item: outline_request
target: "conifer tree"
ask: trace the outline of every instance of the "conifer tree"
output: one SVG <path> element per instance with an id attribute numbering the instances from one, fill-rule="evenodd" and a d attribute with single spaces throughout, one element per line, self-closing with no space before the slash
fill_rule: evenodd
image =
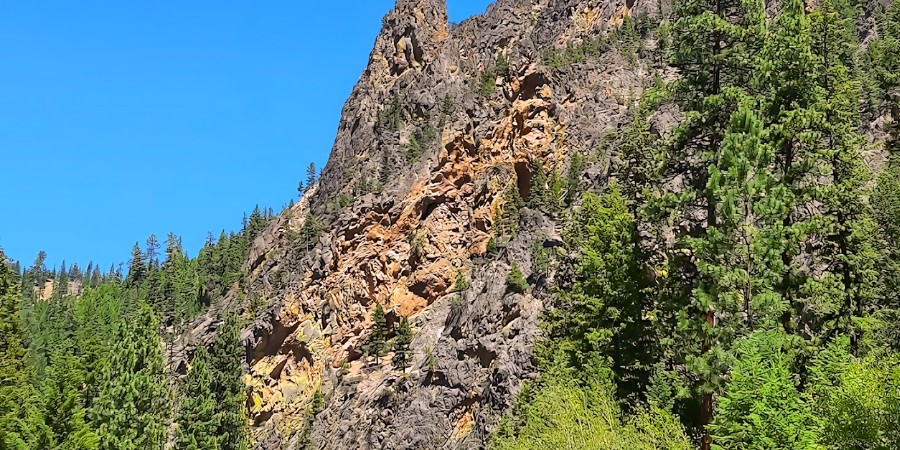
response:
<path id="1" fill-rule="evenodd" d="M 167 409 L 164 380 L 162 350 L 158 335 L 155 315 L 146 303 L 140 303 L 135 311 L 121 324 L 112 347 L 102 366 L 99 378 L 99 395 L 92 408 L 92 424 L 100 438 L 100 450 L 161 450 L 165 440 Z"/>
<path id="2" fill-rule="evenodd" d="M 131 257 L 128 275 L 126 281 L 129 286 L 138 286 L 143 279 L 146 272 L 146 267 L 144 261 L 145 260 L 144 255 L 138 243 L 135 242 L 131 255 Z"/>
<path id="3" fill-rule="evenodd" d="M 247 448 L 246 423 L 246 413 L 245 408 L 246 398 L 242 376 L 242 363 L 245 353 L 240 341 L 240 332 L 237 316 L 233 313 L 228 313 L 224 319 L 223 323 L 216 336 L 215 342 L 210 351 L 210 366 L 212 374 L 212 390 L 216 400 L 216 412 L 215 417 L 217 444 L 217 448 L 223 450 L 243 450 Z"/>
<path id="4" fill-rule="evenodd" d="M 548 189 L 547 185 L 548 181 L 543 165 L 540 161 L 535 161 L 533 169 L 534 174 L 530 193 L 528 201 L 528 207 L 535 209 L 542 210 L 551 203 L 548 199 Z"/>
<path id="5" fill-rule="evenodd" d="M 567 246 L 578 253 L 570 263 L 573 276 L 571 285 L 564 285 L 552 307 L 546 312 L 545 329 L 550 342 L 548 348 L 553 354 L 543 356 L 550 360 L 562 359 L 579 374 L 587 378 L 595 377 L 607 368 L 612 368 L 620 397 L 638 401 L 650 376 L 650 368 L 655 359 L 654 333 L 646 316 L 651 309 L 646 291 L 649 285 L 643 270 L 643 257 L 635 251 L 635 225 L 624 198 L 617 188 L 613 187 L 601 196 L 592 193 L 584 194 L 580 204 L 580 213 L 575 224 L 566 234 Z"/>
<path id="6" fill-rule="evenodd" d="M 683 178 L 685 188 L 679 192 L 664 193 L 653 205 L 667 217 L 663 221 L 686 224 L 676 229 L 676 249 L 667 258 L 671 267 L 665 280 L 667 303 L 663 319 L 679 333 L 679 338 L 667 343 L 675 346 L 671 351 L 678 363 L 687 366 L 686 381 L 693 394 L 686 413 L 688 422 L 703 428 L 713 420 L 714 396 L 721 388 L 727 357 L 721 344 L 727 344 L 733 329 L 716 330 L 720 318 L 718 308 L 725 305 L 728 298 L 720 298 L 715 290 L 715 265 L 708 265 L 735 243 L 726 236 L 721 236 L 718 230 L 722 208 L 720 193 L 713 178 L 727 132 L 740 103 L 745 99 L 752 82 L 747 64 L 753 60 L 764 40 L 765 18 L 763 2 L 759 0 L 680 0 L 675 6 L 677 20 L 673 28 L 673 65 L 681 71 L 681 78 L 673 88 L 676 100 L 685 112 L 685 119 L 676 130 L 663 172 L 665 176 L 677 176 Z M 708 434 L 703 435 L 701 448 L 708 450 L 711 444 Z M 687 256 L 698 251 L 702 254 L 697 259 Z M 734 229 L 736 224 L 730 222 L 725 228 Z"/>
<path id="7" fill-rule="evenodd" d="M 159 253 L 160 245 L 158 239 L 155 234 L 151 234 L 148 238 L 146 244 L 146 257 L 148 268 L 151 272 L 152 271 L 159 267 Z"/>
<path id="8" fill-rule="evenodd" d="M 375 356 L 377 364 L 379 361 L 384 349 L 387 330 L 387 322 L 384 310 L 380 303 L 376 303 L 375 309 L 372 316 L 373 326 L 365 349 L 367 354 Z"/>
<path id="9" fill-rule="evenodd" d="M 714 443 L 721 448 L 740 448 L 819 449 L 819 424 L 794 384 L 790 368 L 792 362 L 788 358 L 784 343 L 787 338 L 777 331 L 756 332 L 745 340 L 736 344 L 737 361 L 733 369 L 724 394 L 720 399 L 717 417 L 711 427 Z"/>
<path id="10" fill-rule="evenodd" d="M 18 288 L 12 282 L 12 274 L 8 267 L 6 255 L 0 250 L 0 448 L 12 450 L 46 448 L 49 444 L 49 431 L 40 419 L 39 411 L 34 402 L 36 394 L 32 387 L 32 371 L 26 362 L 26 350 L 22 343 L 23 330 L 18 309 Z"/>
<path id="11" fill-rule="evenodd" d="M 394 355 L 392 360 L 393 366 L 395 370 L 400 370 L 405 373 L 410 360 L 410 346 L 412 342 L 412 332 L 409 323 L 408 318 L 403 317 L 397 330 L 397 333 L 394 340 Z"/>
<path id="12" fill-rule="evenodd" d="M 93 450 L 99 447 L 99 437 L 89 427 L 86 421 L 82 388 L 84 381 L 84 373 L 78 360 L 67 349 L 57 348 L 51 356 L 46 378 L 42 381 L 40 394 L 42 417 L 51 434 L 50 450 Z"/>
<path id="13" fill-rule="evenodd" d="M 212 390 L 212 376 L 209 365 L 209 354 L 204 346 L 199 346 L 196 351 L 185 384 L 182 404 L 178 411 L 176 445 L 176 450 L 201 450 L 217 448 L 216 397 Z"/>
<path id="14" fill-rule="evenodd" d="M 315 217 L 309 211 L 305 218 L 302 226 L 300 230 L 300 242 L 304 247 L 307 252 L 313 247 L 314 247 L 320 235 L 321 231 L 320 227 Z"/>
<path id="15" fill-rule="evenodd" d="M 307 178 L 306 179 L 306 185 L 305 190 L 307 191 L 313 187 L 317 183 L 318 179 L 318 173 L 315 165 L 312 161 L 307 168 L 306 171 Z"/>
<path id="16" fill-rule="evenodd" d="M 818 279 L 815 285 L 826 286 L 831 277 L 838 293 L 829 305 L 827 289 L 818 289 L 810 302 L 816 311 L 827 311 L 819 320 L 824 342 L 831 339 L 837 332 L 849 332 L 854 350 L 859 346 L 860 332 L 854 324 L 864 315 L 864 311 L 873 304 L 880 288 L 875 264 L 878 258 L 875 240 L 875 223 L 866 200 L 866 186 L 870 177 L 862 158 L 862 149 L 866 141 L 859 131 L 859 88 L 850 75 L 848 65 L 855 45 L 852 22 L 839 14 L 836 0 L 826 0 L 811 16 L 813 43 L 817 57 L 817 84 L 824 94 L 819 101 L 818 109 L 821 113 L 821 165 L 830 176 L 830 183 L 818 186 L 817 196 L 822 202 L 822 223 L 819 228 L 826 231 L 827 243 L 820 252 L 832 267 L 830 277 Z"/>

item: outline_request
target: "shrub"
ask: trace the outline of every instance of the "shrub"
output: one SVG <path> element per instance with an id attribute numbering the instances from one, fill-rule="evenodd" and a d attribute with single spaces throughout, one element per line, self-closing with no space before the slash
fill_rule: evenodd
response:
<path id="1" fill-rule="evenodd" d="M 457 272 L 453 288 L 453 292 L 462 292 L 467 290 L 471 287 L 471 283 L 464 271 L 461 269 Z"/>
<path id="2" fill-rule="evenodd" d="M 613 398 L 609 387 L 595 381 L 583 386 L 573 381 L 573 376 L 552 371 L 544 374 L 539 386 L 524 394 L 515 408 L 514 417 L 505 419 L 489 445 L 490 450 L 541 450 L 558 449 L 581 450 L 609 449 L 624 450 L 688 450 L 692 445 L 677 420 L 667 413 L 659 410 L 641 410 L 627 421 L 620 420 L 621 412 Z"/>
<path id="3" fill-rule="evenodd" d="M 508 289 L 519 294 L 524 293 L 528 290 L 529 286 L 517 262 L 513 262 L 510 270 L 507 276 L 506 282 Z"/>

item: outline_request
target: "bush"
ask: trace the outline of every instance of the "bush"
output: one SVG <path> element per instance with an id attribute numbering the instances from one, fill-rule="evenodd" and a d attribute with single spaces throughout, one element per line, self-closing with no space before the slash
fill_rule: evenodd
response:
<path id="1" fill-rule="evenodd" d="M 489 240 L 487 244 L 486 251 L 486 255 L 490 258 L 496 257 L 499 251 L 496 239 L 492 236 Z"/>
<path id="2" fill-rule="evenodd" d="M 539 237 L 534 243 L 532 249 L 532 275 L 534 279 L 542 275 L 546 275 L 549 269 L 550 263 L 550 251 L 543 246 L 543 239 Z"/>
<path id="3" fill-rule="evenodd" d="M 453 288 L 453 292 L 462 292 L 467 290 L 471 287 L 471 283 L 464 271 L 461 269 L 457 272 Z"/>
<path id="4" fill-rule="evenodd" d="M 475 92 L 482 97 L 490 97 L 496 88 L 496 73 L 492 70 L 487 70 L 479 76 L 477 84 L 475 88 Z"/>
<path id="5" fill-rule="evenodd" d="M 518 293 L 525 293 L 529 289 L 529 285 L 522 272 L 519 266 L 516 262 L 513 262 L 507 277 L 506 283 L 509 290 Z"/>
<path id="6" fill-rule="evenodd" d="M 408 161 L 413 162 L 417 162 L 421 156 L 423 150 L 417 139 L 415 135 L 409 137 L 409 142 L 404 148 L 404 152 Z"/>
<path id="7" fill-rule="evenodd" d="M 689 450 L 691 445 L 678 421 L 667 413 L 657 410 L 642 410 L 624 422 L 619 419 L 622 414 L 612 397 L 610 387 L 595 381 L 583 386 L 573 381 L 573 376 L 552 371 L 544 374 L 540 386 L 524 394 L 514 411 L 514 416 L 504 420 L 489 447 L 492 450 L 543 450 L 558 449 L 581 450 L 611 449 L 622 450 Z"/>

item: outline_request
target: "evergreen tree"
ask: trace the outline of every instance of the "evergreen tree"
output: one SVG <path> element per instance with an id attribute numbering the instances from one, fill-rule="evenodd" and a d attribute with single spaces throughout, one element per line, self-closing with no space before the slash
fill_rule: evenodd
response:
<path id="1" fill-rule="evenodd" d="M 146 244 L 146 258 L 148 267 L 151 272 L 159 267 L 159 253 L 160 245 L 158 240 L 155 234 L 151 234 L 148 238 Z"/>
<path id="2" fill-rule="evenodd" d="M 103 362 L 99 377 L 99 394 L 92 408 L 92 424 L 100 438 L 100 450 L 162 450 L 165 439 L 167 409 L 164 380 L 162 351 L 158 335 L 155 315 L 146 303 L 141 303 L 133 313 L 121 324 L 110 352 Z"/>
<path id="3" fill-rule="evenodd" d="M 0 450 L 27 450 L 49 447 L 49 430 L 42 424 L 38 409 L 33 401 L 36 396 L 31 384 L 32 369 L 26 364 L 26 350 L 22 343 L 23 330 L 18 309 L 18 289 L 12 282 L 12 274 L 8 267 L 6 255 L 0 250 Z"/>
<path id="4" fill-rule="evenodd" d="M 821 449 L 819 442 L 819 424 L 795 387 L 790 368 L 791 362 L 786 355 L 783 335 L 776 331 L 756 332 L 743 341 L 735 345 L 737 358 L 724 394 L 719 400 L 718 415 L 710 428 L 715 445 L 721 448 L 750 448 L 807 449 L 812 450 Z"/>
<path id="5" fill-rule="evenodd" d="M 62 262 L 56 278 L 52 296 L 56 299 L 60 299 L 64 297 L 68 294 L 68 289 L 69 275 L 66 266 L 65 259 Z"/>
<path id="6" fill-rule="evenodd" d="M 238 320 L 235 314 L 229 313 L 225 318 L 216 336 L 215 342 L 210 352 L 210 366 L 212 374 L 212 390 L 216 400 L 216 412 L 215 417 L 217 444 L 217 449 L 226 450 L 243 450 L 247 448 L 245 403 L 246 399 L 241 366 L 245 353 L 240 341 Z"/>
<path id="7" fill-rule="evenodd" d="M 59 347 L 52 355 L 46 378 L 42 383 L 40 394 L 43 423 L 48 427 L 51 433 L 51 441 L 49 449 L 60 450 L 93 450 L 99 448 L 99 437 L 91 431 L 86 421 L 86 415 L 82 393 L 82 387 L 85 380 L 81 365 L 77 359 L 65 349 Z"/>
<path id="8" fill-rule="evenodd" d="M 548 179 L 544 169 L 543 164 L 539 161 L 535 161 L 533 169 L 534 174 L 530 193 L 528 201 L 528 206 L 531 208 L 541 210 L 545 209 L 551 203 L 548 197 Z"/>
<path id="9" fill-rule="evenodd" d="M 306 169 L 307 180 L 306 178 L 306 192 L 310 189 L 317 183 L 318 179 L 318 173 L 315 165 L 312 161 Z"/>
<path id="10" fill-rule="evenodd" d="M 212 376 L 209 366 L 209 355 L 205 347 L 199 346 L 195 352 L 191 367 L 186 380 L 182 403 L 178 413 L 177 423 L 176 444 L 175 448 L 179 450 L 201 450 L 217 448 L 216 397 L 212 390 Z"/>
<path id="11" fill-rule="evenodd" d="M 377 364 L 379 361 L 384 349 L 387 332 L 387 322 L 384 310 L 380 303 L 376 303 L 375 309 L 372 316 L 373 324 L 365 349 L 367 354 L 375 356 Z"/>
<path id="12" fill-rule="evenodd" d="M 819 290 L 809 303 L 815 306 L 824 340 L 829 340 L 838 332 L 850 332 L 854 347 L 858 346 L 861 331 L 854 325 L 874 303 L 880 288 L 875 264 L 878 258 L 875 240 L 875 223 L 866 200 L 869 174 L 861 156 L 865 140 L 859 132 L 859 87 L 851 77 L 848 64 L 852 64 L 850 53 L 854 50 L 853 22 L 838 13 L 839 5 L 836 0 L 827 0 L 811 16 L 813 43 L 818 59 L 818 85 L 824 94 L 820 100 L 818 108 L 824 117 L 821 123 L 821 155 L 823 172 L 830 175 L 830 183 L 819 186 L 817 198 L 821 198 L 823 221 L 819 228 L 827 231 L 827 244 L 822 248 L 823 259 L 833 267 L 831 284 L 837 287 L 833 303 Z M 818 280 L 818 286 L 826 285 L 828 278 Z"/>
<path id="13" fill-rule="evenodd" d="M 144 262 L 145 260 L 144 255 L 138 243 L 136 241 L 132 251 L 128 275 L 126 281 L 129 286 L 138 286 L 141 281 L 142 281 L 147 269 Z"/>
<path id="14" fill-rule="evenodd" d="M 103 362 L 107 357 L 112 346 L 121 320 L 120 312 L 123 294 L 120 286 L 114 283 L 105 283 L 97 288 L 86 291 L 82 298 L 75 304 L 75 319 L 77 326 L 75 338 L 79 359 L 79 364 L 83 374 L 83 404 L 90 410 L 100 390 L 100 381 L 103 368 Z"/>
<path id="15" fill-rule="evenodd" d="M 394 342 L 394 355 L 392 360 L 393 366 L 395 370 L 401 370 L 404 374 L 411 358 L 410 351 L 410 346 L 412 342 L 412 332 L 409 323 L 408 318 L 403 317 L 397 330 Z"/>
<path id="16" fill-rule="evenodd" d="M 313 214 L 308 212 L 299 233 L 300 242 L 304 247 L 307 252 L 313 247 L 314 247 L 318 240 L 321 233 L 321 228 Z"/>
<path id="17" fill-rule="evenodd" d="M 643 257 L 636 251 L 633 219 L 619 190 L 614 187 L 602 196 L 590 193 L 583 196 L 579 215 L 573 227 L 566 232 L 566 243 L 577 255 L 568 263 L 571 267 L 571 284 L 561 286 L 560 292 L 547 312 L 544 327 L 549 341 L 543 346 L 543 360 L 563 360 L 581 376 L 590 380 L 612 367 L 620 398 L 638 400 L 649 378 L 651 367 L 655 359 L 653 330 L 647 316 L 652 306 L 647 291 L 649 283 L 643 271 Z"/>

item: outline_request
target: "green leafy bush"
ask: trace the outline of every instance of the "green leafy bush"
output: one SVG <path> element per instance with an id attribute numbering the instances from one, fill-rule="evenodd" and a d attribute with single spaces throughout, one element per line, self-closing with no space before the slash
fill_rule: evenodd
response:
<path id="1" fill-rule="evenodd" d="M 523 293 L 527 291 L 529 287 L 528 283 L 523 274 L 519 266 L 516 262 L 513 262 L 510 270 L 507 276 L 506 283 L 509 290 L 518 293 Z"/>
<path id="2" fill-rule="evenodd" d="M 539 385 L 523 395 L 523 400 L 515 407 L 515 415 L 504 420 L 490 445 L 490 450 L 545 450 L 556 449 L 579 450 L 691 450 L 691 445 L 677 419 L 660 410 L 642 410 L 623 421 L 623 414 L 614 400 L 609 386 L 596 382 L 584 386 L 573 381 L 573 377 L 569 373 L 552 371 L 544 374 Z"/>

